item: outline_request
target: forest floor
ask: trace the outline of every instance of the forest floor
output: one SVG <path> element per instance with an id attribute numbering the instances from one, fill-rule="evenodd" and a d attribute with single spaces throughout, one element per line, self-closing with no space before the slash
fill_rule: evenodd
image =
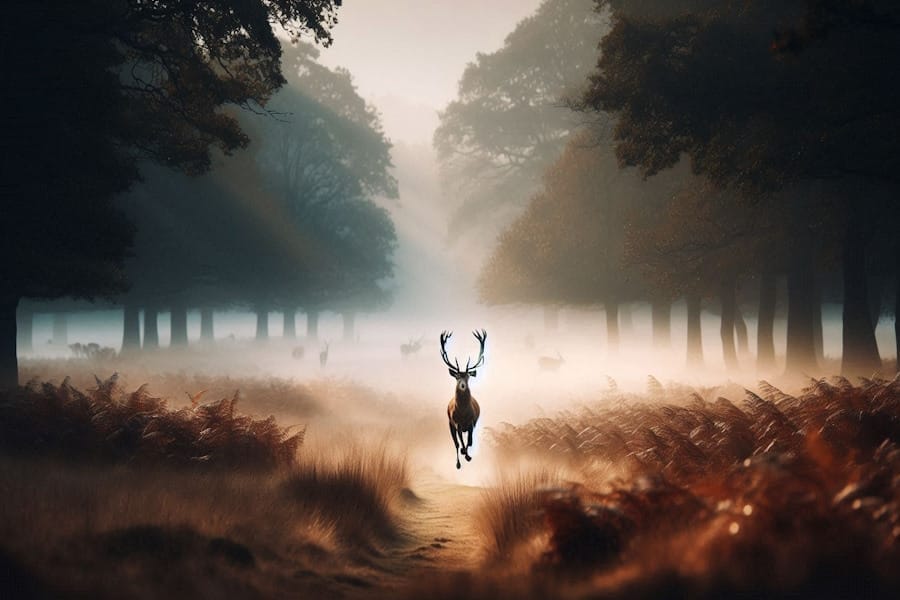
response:
<path id="1" fill-rule="evenodd" d="M 512 423 L 492 422 L 479 436 L 473 461 L 455 470 L 445 423 L 422 398 L 386 396 L 349 380 L 282 380 L 146 373 L 119 363 L 120 377 L 95 381 L 92 366 L 76 361 L 34 362 L 22 367 L 36 379 L 18 393 L 0 398 L 0 565 L 3 597 L 179 597 L 478 598 L 719 597 L 737 594 L 773 597 L 896 597 L 900 585 L 900 379 L 820 379 L 786 392 L 761 381 L 755 392 L 731 386 L 701 389 L 649 379 L 646 392 L 624 393 L 613 388 L 591 400 L 577 399 Z"/>

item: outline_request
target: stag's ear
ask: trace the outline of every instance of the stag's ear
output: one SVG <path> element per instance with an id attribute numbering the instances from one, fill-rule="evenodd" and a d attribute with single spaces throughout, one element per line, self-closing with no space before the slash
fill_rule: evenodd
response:
<path id="1" fill-rule="evenodd" d="M 448 369 L 449 374 L 453 377 L 455 378 L 457 377 L 457 373 L 452 369 Z"/>
<path id="2" fill-rule="evenodd" d="M 475 370 L 469 371 L 469 376 L 473 378 L 476 377 L 477 373 L 477 371 Z"/>

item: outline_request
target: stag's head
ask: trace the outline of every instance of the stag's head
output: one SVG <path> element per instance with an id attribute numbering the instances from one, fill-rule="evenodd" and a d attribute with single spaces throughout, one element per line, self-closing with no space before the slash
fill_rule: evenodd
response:
<path id="1" fill-rule="evenodd" d="M 478 357 L 474 363 L 470 366 L 471 359 L 467 358 L 466 367 L 462 370 L 459 365 L 458 360 L 454 359 L 454 363 L 451 363 L 448 357 L 446 349 L 446 343 L 452 335 L 452 332 L 443 331 L 440 337 L 441 349 L 441 356 L 449 370 L 449 374 L 456 379 L 456 387 L 457 393 L 465 395 L 469 393 L 468 381 L 470 377 L 476 377 L 477 373 L 477 368 L 483 364 L 486 335 L 486 330 L 480 332 L 476 331 L 473 334 L 480 344 L 480 348 Z"/>

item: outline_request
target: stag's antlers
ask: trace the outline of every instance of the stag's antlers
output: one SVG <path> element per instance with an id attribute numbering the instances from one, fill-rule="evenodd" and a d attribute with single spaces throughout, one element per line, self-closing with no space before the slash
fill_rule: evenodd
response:
<path id="1" fill-rule="evenodd" d="M 476 331 L 472 333 L 479 342 L 480 346 L 478 358 L 473 366 L 469 366 L 471 359 L 467 357 L 466 369 L 460 369 L 458 362 L 455 358 L 455 365 L 449 361 L 445 347 L 446 343 L 452 335 L 452 332 L 443 331 L 440 336 L 441 350 L 441 356 L 446 365 L 448 366 L 455 376 L 462 373 L 467 373 L 471 375 L 483 362 L 485 345 L 487 335 L 485 329 L 480 332 Z"/>
<path id="2" fill-rule="evenodd" d="M 442 359 L 451 371 L 454 377 L 460 373 L 458 362 L 458 360 L 455 366 L 449 360 L 445 347 L 446 343 L 452 335 L 452 332 L 443 331 L 440 336 L 441 354 Z"/>

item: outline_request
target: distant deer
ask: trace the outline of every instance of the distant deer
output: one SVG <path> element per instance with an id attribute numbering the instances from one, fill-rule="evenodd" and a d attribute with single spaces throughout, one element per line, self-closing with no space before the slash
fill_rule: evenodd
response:
<path id="1" fill-rule="evenodd" d="M 325 367 L 327 363 L 329 351 L 329 342 L 325 342 L 325 349 L 320 352 L 319 357 L 321 367 Z"/>
<path id="2" fill-rule="evenodd" d="M 453 333 L 444 331 L 440 336 L 441 352 L 442 361 L 449 367 L 449 374 L 456 379 L 456 386 L 454 395 L 449 404 L 447 410 L 451 435 L 456 449 L 456 468 L 460 470 L 461 466 L 459 458 L 460 445 L 462 445 L 462 453 L 467 461 L 471 461 L 468 451 L 474 444 L 473 431 L 480 415 L 480 406 L 471 393 L 468 382 L 470 377 L 476 377 L 476 368 L 482 365 L 484 358 L 484 353 L 486 338 L 486 331 L 472 332 L 480 344 L 479 357 L 470 368 L 468 358 L 465 369 L 460 369 L 457 360 L 454 364 L 449 361 L 445 345 Z M 468 444 L 463 435 L 468 431 Z"/>
<path id="3" fill-rule="evenodd" d="M 565 362 L 562 356 L 558 352 L 556 357 L 544 356 L 538 357 L 538 364 L 540 369 L 546 371 L 555 371 Z"/>
<path id="4" fill-rule="evenodd" d="M 299 360 L 303 359 L 305 354 L 305 350 L 303 346 L 298 346 L 292 349 L 292 358 Z"/>
<path id="5" fill-rule="evenodd" d="M 413 354 L 417 353 L 421 349 L 424 338 L 424 335 L 418 339 L 414 341 L 410 339 L 409 343 L 401 344 L 400 349 L 401 355 L 404 359 Z"/>

